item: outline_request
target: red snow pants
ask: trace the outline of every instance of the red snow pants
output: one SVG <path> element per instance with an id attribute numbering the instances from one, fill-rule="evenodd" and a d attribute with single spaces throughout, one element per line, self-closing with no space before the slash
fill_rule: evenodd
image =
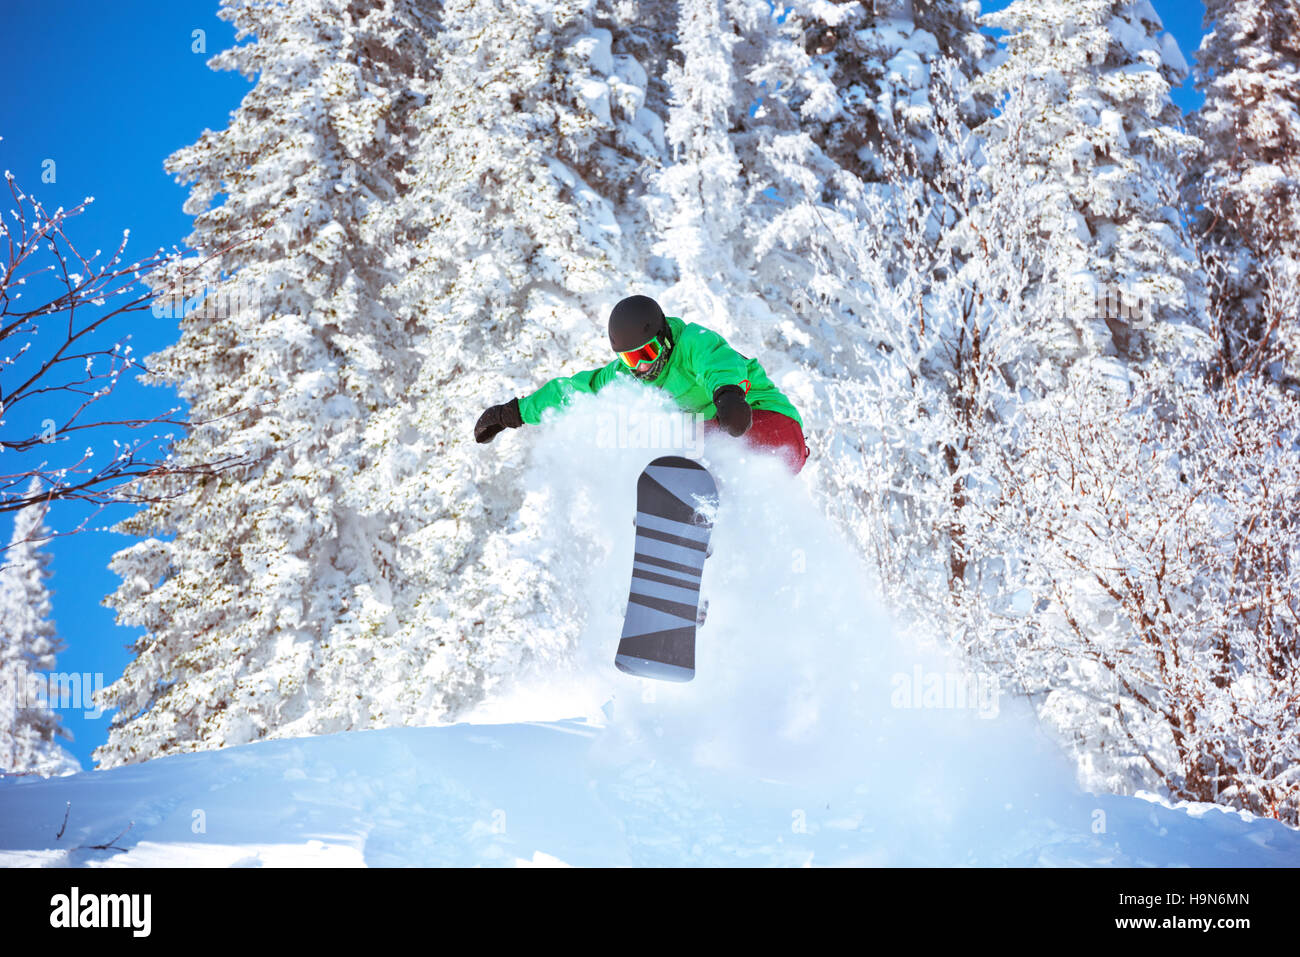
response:
<path id="1" fill-rule="evenodd" d="M 753 409 L 751 428 L 741 437 L 750 447 L 774 453 L 788 466 L 793 474 L 797 474 L 805 464 L 810 453 L 798 422 L 789 416 L 771 410 Z M 722 430 L 715 420 L 711 419 L 705 422 L 705 431 Z"/>

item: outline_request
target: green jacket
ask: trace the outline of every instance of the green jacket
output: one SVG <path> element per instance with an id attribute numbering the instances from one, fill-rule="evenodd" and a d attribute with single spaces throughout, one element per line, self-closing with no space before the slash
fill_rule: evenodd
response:
<path id="1" fill-rule="evenodd" d="M 739 354 L 718 334 L 698 324 L 683 322 L 680 318 L 667 317 L 675 344 L 660 374 L 649 383 L 672 394 L 681 408 L 710 419 L 717 415 L 712 396 L 721 385 L 735 384 L 746 390 L 746 400 L 752 409 L 766 409 L 787 415 L 802 426 L 802 420 L 793 405 L 773 384 L 758 361 Z M 519 398 L 519 409 L 523 423 L 538 424 L 545 409 L 563 407 L 574 392 L 595 393 L 621 375 L 636 379 L 620 359 L 616 358 L 606 366 L 551 380 L 529 396 Z"/>

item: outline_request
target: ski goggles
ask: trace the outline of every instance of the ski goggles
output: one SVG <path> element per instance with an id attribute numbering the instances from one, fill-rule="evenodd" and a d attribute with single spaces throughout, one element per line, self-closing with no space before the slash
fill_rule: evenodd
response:
<path id="1" fill-rule="evenodd" d="M 642 362 L 654 362 L 660 355 L 662 350 L 657 338 L 634 350 L 617 353 L 620 359 L 630 369 L 636 369 Z"/>

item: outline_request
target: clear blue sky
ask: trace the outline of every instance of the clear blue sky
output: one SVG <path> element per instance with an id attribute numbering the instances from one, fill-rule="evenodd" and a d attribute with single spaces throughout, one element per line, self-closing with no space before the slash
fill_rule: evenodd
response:
<path id="1" fill-rule="evenodd" d="M 163 172 L 162 161 L 176 149 L 193 143 L 204 128 L 221 129 L 249 86 L 238 74 L 214 72 L 204 65 L 210 55 L 233 44 L 233 29 L 216 18 L 216 0 L 114 0 L 45 0 L 41 3 L 7 4 L 0 33 L 0 63 L 6 95 L 0 105 L 0 168 L 12 171 L 21 185 L 49 207 L 75 205 L 89 194 L 97 198 L 90 211 L 69 223 L 70 236 L 88 249 L 114 247 L 128 226 L 135 258 L 162 246 L 181 245 L 191 221 L 180 209 L 187 192 Z M 66 647 L 56 670 L 104 674 L 105 684 L 118 677 L 131 656 L 126 647 L 140 632 L 115 625 L 113 614 L 99 603 L 119 582 L 106 566 L 110 556 L 133 540 L 104 530 L 93 530 L 51 542 L 55 620 Z M 1199 0 L 1155 0 L 1154 5 L 1190 62 L 1200 39 L 1203 7 Z M 136 355 L 145 356 L 176 339 L 175 322 L 153 318 L 146 311 L 111 328 L 110 341 L 130 332 Z M 155 415 L 176 402 L 175 396 L 131 383 L 122 386 L 109 407 L 118 417 Z M 76 738 L 70 750 L 89 768 L 91 751 L 106 739 L 108 714 L 92 721 L 71 710 L 63 719 Z M 56 506 L 50 519 L 56 528 L 74 527 L 86 513 L 76 506 Z M 1186 112 L 1200 102 L 1189 84 L 1174 97 Z M 120 508 L 96 516 L 92 526 L 100 529 L 128 513 Z M 50 158 L 56 162 L 56 182 L 42 183 L 43 163 Z M 195 30 L 205 31 L 206 53 L 192 52 Z M 11 522 L 0 518 L 0 533 L 8 540 Z M 985 10 L 1006 6 L 1005 2 L 984 3 Z"/>

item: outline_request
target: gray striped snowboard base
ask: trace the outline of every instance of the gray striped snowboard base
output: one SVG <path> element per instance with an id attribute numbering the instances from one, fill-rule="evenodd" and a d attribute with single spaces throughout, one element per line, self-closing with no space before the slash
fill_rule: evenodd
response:
<path id="1" fill-rule="evenodd" d="M 653 460 L 638 478 L 635 550 L 629 604 L 615 663 L 618 670 L 638 676 L 675 681 L 689 681 L 694 675 L 695 644 L 700 581 L 712 526 L 711 518 L 700 513 L 697 506 L 717 504 L 717 489 L 711 474 L 696 462 L 682 457 L 668 456 Z"/>

